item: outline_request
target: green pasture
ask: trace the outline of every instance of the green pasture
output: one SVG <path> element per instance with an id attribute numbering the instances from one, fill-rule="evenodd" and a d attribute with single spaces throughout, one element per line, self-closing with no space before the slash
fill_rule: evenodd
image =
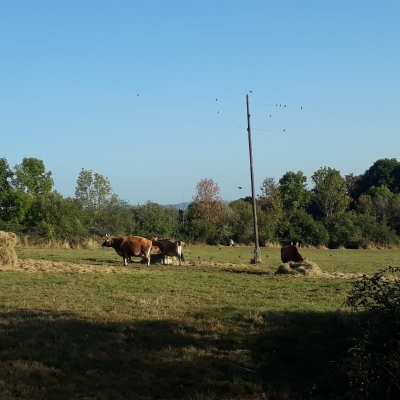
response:
<path id="1" fill-rule="evenodd" d="M 322 270 L 328 272 L 361 273 L 371 274 L 382 268 L 400 265 L 400 249 L 353 250 L 345 249 L 335 250 L 307 248 L 300 248 L 302 255 L 318 264 Z M 86 250 L 82 249 L 41 249 L 30 247 L 26 248 L 17 248 L 17 254 L 21 258 L 41 259 L 98 265 L 122 265 L 122 258 L 117 255 L 113 249 L 103 248 Z M 186 263 L 230 263 L 235 265 L 250 264 L 250 260 L 254 257 L 254 248 L 245 246 L 230 247 L 220 246 L 188 246 L 184 251 Z M 261 248 L 262 264 L 258 268 L 275 271 L 280 263 L 280 248 Z M 140 259 L 133 259 L 134 263 L 139 263 Z"/>
<path id="2" fill-rule="evenodd" d="M 94 273 L 88 270 L 84 273 L 51 271 L 34 273 L 20 272 L 0 272 L 0 399 L 263 399 L 328 399 L 341 398 L 348 379 L 338 366 L 338 362 L 347 356 L 348 349 L 356 344 L 360 333 L 354 329 L 356 316 L 345 309 L 338 311 L 351 287 L 351 279 L 295 278 L 273 274 L 279 264 L 279 249 L 262 249 L 262 265 L 249 264 L 254 252 L 251 247 L 212 247 L 190 246 L 185 251 L 186 263 L 180 267 L 176 265 L 166 266 L 154 262 L 149 267 L 138 259 L 124 268 L 121 260 L 112 249 L 55 249 L 17 248 L 18 258 L 78 263 L 114 268 L 114 272 Z M 320 266 L 323 271 L 372 273 L 387 266 L 400 264 L 400 250 L 329 250 L 301 249 L 302 253 Z"/>

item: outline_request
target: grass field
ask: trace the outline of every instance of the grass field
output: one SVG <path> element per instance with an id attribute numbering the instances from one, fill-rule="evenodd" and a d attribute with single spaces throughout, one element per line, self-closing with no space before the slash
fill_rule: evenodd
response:
<path id="1" fill-rule="evenodd" d="M 153 263 L 149 267 L 138 260 L 124 268 L 121 260 L 111 248 L 90 250 L 21 248 L 16 249 L 22 265 L 29 260 L 53 262 L 38 270 L 18 268 L 1 272 L 0 289 L 0 399 L 55 399 L 326 399 L 341 398 L 341 388 L 348 379 L 337 367 L 336 362 L 347 356 L 347 350 L 356 343 L 358 333 L 354 331 L 354 316 L 345 310 L 337 311 L 350 290 L 352 278 L 296 278 L 274 274 L 280 262 L 278 249 L 262 249 L 262 265 L 252 265 L 253 248 L 247 247 L 190 247 L 185 250 L 186 263 L 182 266 Z M 317 263 L 323 271 L 332 272 L 371 274 L 390 265 L 400 265 L 400 250 L 328 250 L 302 249 L 302 254 Z M 84 266 L 79 270 L 57 268 L 64 263 Z"/>

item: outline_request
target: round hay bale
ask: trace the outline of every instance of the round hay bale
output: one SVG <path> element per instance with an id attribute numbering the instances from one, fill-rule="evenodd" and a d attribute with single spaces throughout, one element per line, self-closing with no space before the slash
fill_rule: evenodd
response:
<path id="1" fill-rule="evenodd" d="M 0 265 L 7 265 L 16 266 L 18 263 L 18 258 L 14 248 L 17 242 L 17 237 L 13 232 L 8 232 L 0 231 Z"/>
<path id="2" fill-rule="evenodd" d="M 323 274 L 319 266 L 315 263 L 309 260 L 305 260 L 301 262 L 292 262 L 284 263 L 280 264 L 275 274 L 289 274 L 293 275 L 314 276 L 319 276 Z"/>

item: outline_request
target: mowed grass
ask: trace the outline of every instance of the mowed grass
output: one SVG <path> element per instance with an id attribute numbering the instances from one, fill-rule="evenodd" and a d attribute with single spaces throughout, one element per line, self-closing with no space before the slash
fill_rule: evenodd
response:
<path id="1" fill-rule="evenodd" d="M 17 248 L 19 259 L 39 259 L 109 267 L 114 267 L 115 273 L 84 273 L 51 271 L 34 273 L 16 272 L 0 272 L 0 398 L 57 399 L 306 399 L 313 397 L 336 398 L 347 377 L 336 367 L 336 361 L 347 356 L 347 350 L 356 343 L 358 334 L 354 329 L 354 317 L 345 311 L 337 312 L 351 287 L 350 279 L 295 278 L 273 274 L 280 262 L 278 249 L 262 249 L 263 264 L 255 266 L 249 263 L 253 255 L 252 247 L 189 247 L 185 251 L 186 263 L 182 266 L 154 263 L 149 267 L 138 260 L 124 268 L 121 258 L 111 249 L 84 250 Z M 325 271 L 372 273 L 381 268 L 400 264 L 400 250 L 320 250 L 302 249 L 303 255 L 313 260 Z"/>

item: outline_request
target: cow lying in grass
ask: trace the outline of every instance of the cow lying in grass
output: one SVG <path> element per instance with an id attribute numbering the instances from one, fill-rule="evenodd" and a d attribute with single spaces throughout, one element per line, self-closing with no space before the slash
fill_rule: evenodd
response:
<path id="1" fill-rule="evenodd" d="M 305 258 L 301 255 L 298 248 L 294 245 L 288 245 L 281 248 L 281 259 L 283 263 L 286 263 L 290 261 L 298 262 L 302 262 Z"/>
<path id="2" fill-rule="evenodd" d="M 166 257 L 170 256 L 174 256 L 178 258 L 179 266 L 184 260 L 184 256 L 182 250 L 185 244 L 181 241 L 177 241 L 169 239 L 162 239 L 154 238 L 152 241 L 152 245 L 158 247 L 161 253 L 162 257 L 162 261 L 165 266 L 166 261 Z"/>
<path id="3" fill-rule="evenodd" d="M 102 245 L 104 247 L 110 247 L 114 248 L 118 255 L 122 256 L 125 267 L 128 263 L 128 259 L 130 262 L 130 257 L 142 257 L 147 259 L 147 265 L 150 266 L 150 257 L 152 246 L 152 241 L 148 239 L 142 237 L 136 236 L 112 237 L 107 234 L 105 240 Z"/>

